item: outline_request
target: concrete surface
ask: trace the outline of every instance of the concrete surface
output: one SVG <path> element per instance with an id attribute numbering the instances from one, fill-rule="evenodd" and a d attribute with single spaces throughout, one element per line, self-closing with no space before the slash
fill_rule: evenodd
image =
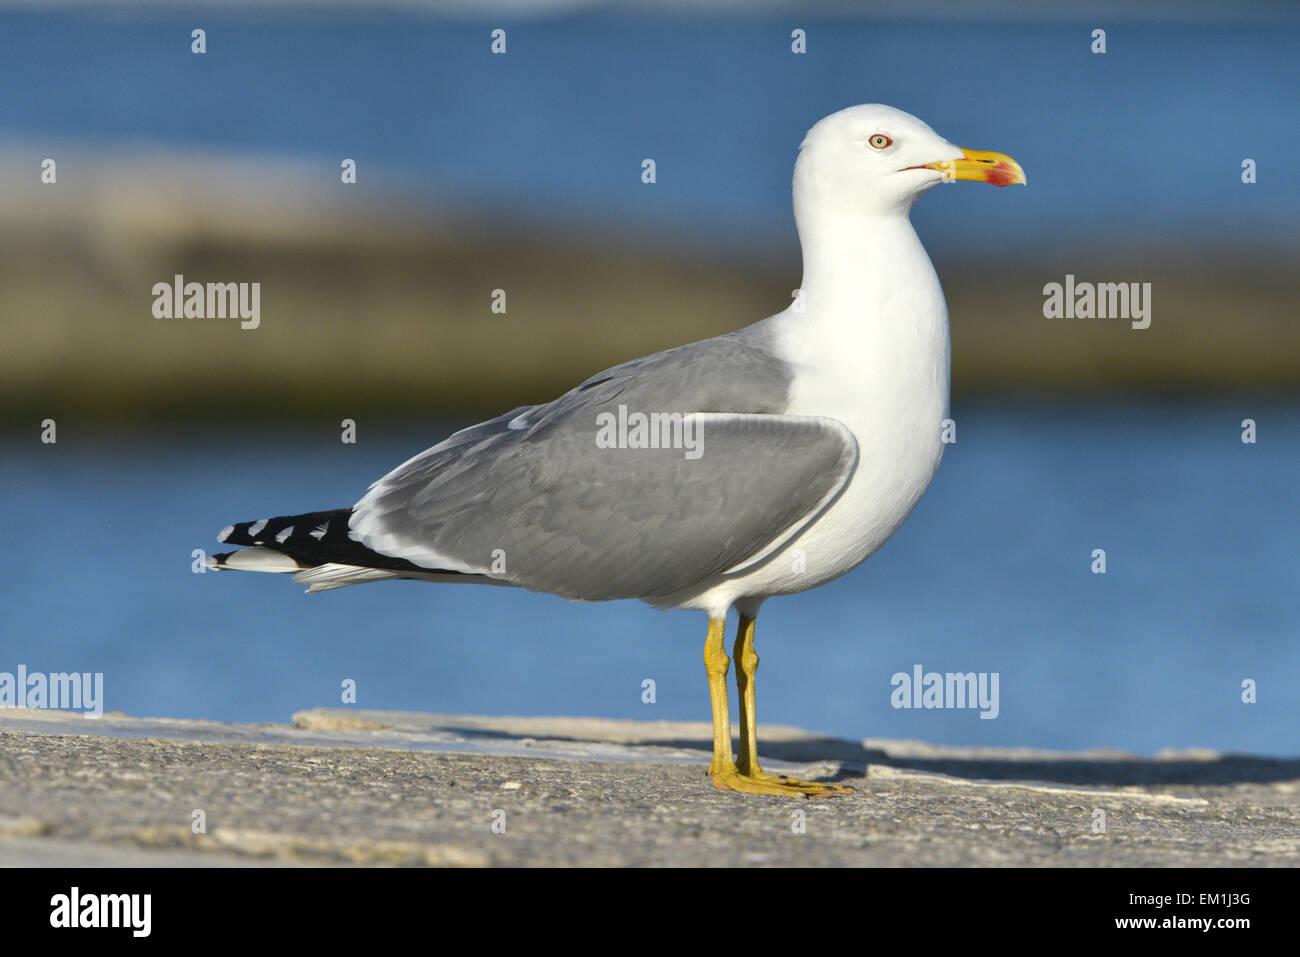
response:
<path id="1" fill-rule="evenodd" d="M 759 728 L 769 769 L 852 784 L 859 790 L 848 798 L 805 801 L 716 792 L 704 778 L 710 735 L 706 723 L 436 715 L 319 709 L 294 715 L 293 725 L 251 725 L 0 709 L 0 864 L 13 866 L 492 865 L 793 865 L 1294 866 L 1300 862 L 1300 761 L 1188 751 L 1143 758 L 1110 751 L 1063 753 L 1010 749 L 948 748 L 910 741 L 843 741 L 777 725 Z M 195 811 L 203 811 L 205 830 L 194 833 Z"/>

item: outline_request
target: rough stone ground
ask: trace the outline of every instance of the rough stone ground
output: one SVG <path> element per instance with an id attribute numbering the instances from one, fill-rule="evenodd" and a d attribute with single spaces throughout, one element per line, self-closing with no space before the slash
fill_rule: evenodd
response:
<path id="1" fill-rule="evenodd" d="M 290 725 L 240 725 L 4 709 L 0 714 L 0 864 L 169 866 L 328 865 L 834 865 L 1259 866 L 1300 864 L 1300 761 L 1182 751 L 1148 759 L 1117 752 L 1059 753 L 1023 750 L 947 748 L 902 741 L 845 742 L 778 725 L 759 729 L 771 769 L 854 784 L 857 794 L 830 800 L 791 800 L 717 792 L 705 780 L 710 734 L 704 723 L 630 722 L 572 718 L 497 718 L 332 710 L 299 713 Z M 206 833 L 191 832 L 196 808 L 206 815 Z M 1093 833 L 1097 810 L 1105 812 L 1105 833 Z"/>

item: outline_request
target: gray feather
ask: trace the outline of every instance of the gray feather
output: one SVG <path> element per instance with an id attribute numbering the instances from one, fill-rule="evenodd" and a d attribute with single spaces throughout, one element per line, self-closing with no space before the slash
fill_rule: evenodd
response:
<path id="1" fill-rule="evenodd" d="M 858 454 L 851 432 L 834 420 L 784 415 L 792 372 L 774 353 L 760 325 L 738 333 L 641 358 L 600 373 L 551 403 L 519 409 L 461 432 L 406 463 L 375 484 L 353 513 L 351 534 L 378 551 L 422 564 L 435 552 L 443 564 L 573 599 L 600 600 L 667 595 L 733 568 L 821 510 L 848 481 Z M 602 412 L 617 417 L 620 404 L 629 412 L 697 414 L 699 457 L 689 457 L 682 448 L 602 448 L 597 441 Z"/>

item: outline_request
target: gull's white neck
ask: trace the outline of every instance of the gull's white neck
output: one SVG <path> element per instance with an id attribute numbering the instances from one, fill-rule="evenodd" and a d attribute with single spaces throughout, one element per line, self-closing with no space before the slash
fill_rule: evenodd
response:
<path id="1" fill-rule="evenodd" d="M 801 301 L 776 318 L 779 350 L 794 372 L 787 413 L 834 417 L 856 434 L 865 456 L 878 461 L 869 470 L 890 463 L 915 475 L 916 496 L 929 480 L 941 454 L 941 423 L 948 413 L 950 348 L 947 309 L 936 273 L 908 218 L 906 209 L 873 216 L 828 204 L 800 204 L 796 192 L 796 215 L 805 258 Z"/>
<path id="2" fill-rule="evenodd" d="M 948 413 L 949 347 L 947 312 L 937 276 L 905 213 L 870 218 L 828 208 L 813 212 L 796 207 L 805 263 L 802 309 L 798 303 L 772 319 L 778 350 L 793 372 L 786 414 L 831 417 L 846 426 L 857 440 L 859 458 L 851 483 L 816 527 L 793 541 L 820 580 L 831 580 L 867 558 L 898 528 L 923 494 L 942 457 L 942 424 Z M 758 595 L 808 587 L 808 573 L 787 579 L 749 583 Z"/>
<path id="3" fill-rule="evenodd" d="M 911 206 L 868 213 L 818 197 L 815 203 L 795 189 L 795 212 L 803 252 L 804 272 L 799 298 L 779 319 L 783 352 L 801 373 L 813 373 L 824 385 L 816 391 L 834 388 L 846 403 L 901 401 L 929 392 L 947 410 L 949 345 L 947 309 L 937 275 L 907 215 Z"/>
<path id="4" fill-rule="evenodd" d="M 946 324 L 946 308 L 935 271 L 904 210 L 872 215 L 826 207 L 812 209 L 795 207 L 804 261 L 802 288 L 803 314 L 809 323 L 858 326 L 869 324 L 899 329 L 912 322 Z"/>

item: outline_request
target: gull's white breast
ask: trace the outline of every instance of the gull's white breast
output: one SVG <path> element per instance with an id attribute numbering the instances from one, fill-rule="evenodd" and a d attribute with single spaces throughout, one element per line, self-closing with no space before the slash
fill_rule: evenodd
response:
<path id="1" fill-rule="evenodd" d="M 788 546 L 784 559 L 774 562 L 765 581 L 747 583 L 773 594 L 801 591 L 841 576 L 869 557 L 900 527 L 921 498 L 938 467 L 943 452 L 942 423 L 948 412 L 950 351 L 946 311 L 940 294 L 937 300 L 909 304 L 917 312 L 900 326 L 862 329 L 856 343 L 837 339 L 837 347 L 822 353 L 816 368 L 805 365 L 793 384 L 789 413 L 827 416 L 843 422 L 857 438 L 860 459 L 848 486 L 828 510 Z"/>
<path id="2" fill-rule="evenodd" d="M 674 596 L 673 606 L 703 609 L 714 615 L 734 602 L 808 590 L 845 574 L 871 556 L 899 528 L 921 498 L 936 471 L 943 451 L 942 424 L 948 413 L 950 344 L 946 305 L 936 276 L 927 259 L 923 270 L 895 294 L 861 304 L 861 311 L 785 312 L 767 321 L 776 326 L 778 351 L 795 370 L 787 413 L 833 417 L 848 427 L 859 444 L 859 460 L 849 484 L 820 517 L 766 561 L 744 572 L 706 582 L 695 594 Z"/>

